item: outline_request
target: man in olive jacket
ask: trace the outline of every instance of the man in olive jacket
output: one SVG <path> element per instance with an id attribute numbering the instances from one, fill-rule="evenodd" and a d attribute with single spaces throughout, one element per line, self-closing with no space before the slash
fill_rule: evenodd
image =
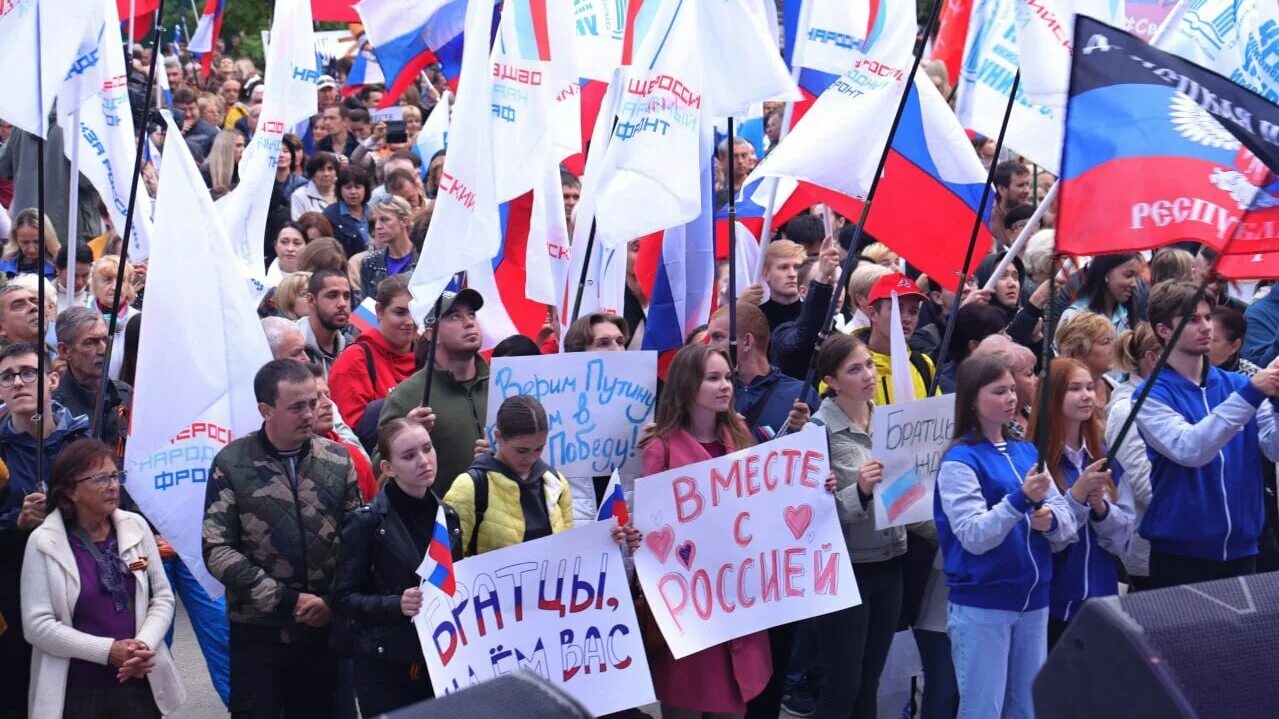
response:
<path id="1" fill-rule="evenodd" d="M 431 434 L 437 453 L 437 477 L 433 492 L 444 497 L 454 479 L 465 472 L 474 459 L 476 442 L 484 437 L 489 385 L 489 366 L 479 355 L 482 342 L 482 333 L 476 314 L 483 305 L 483 297 L 473 289 L 464 289 L 457 293 L 445 292 L 440 303 L 440 317 L 437 323 L 433 310 L 424 323 L 426 333 L 439 332 L 429 408 L 420 406 L 425 388 L 426 369 L 420 370 L 399 384 L 386 398 L 379 416 L 379 426 L 396 418 L 406 417 L 421 422 Z M 374 456 L 375 467 L 380 458 Z"/>
<path id="2" fill-rule="evenodd" d="M 346 517 L 361 505 L 355 467 L 345 447 L 312 434 L 318 393 L 314 377 L 306 365 L 288 359 L 269 362 L 256 373 L 254 390 L 264 422 L 261 429 L 231 442 L 216 455 L 207 483 L 202 551 L 210 574 L 224 584 L 230 630 L 231 716 L 335 716 L 338 661 L 329 648 L 330 593 L 337 567 L 339 540 Z"/>

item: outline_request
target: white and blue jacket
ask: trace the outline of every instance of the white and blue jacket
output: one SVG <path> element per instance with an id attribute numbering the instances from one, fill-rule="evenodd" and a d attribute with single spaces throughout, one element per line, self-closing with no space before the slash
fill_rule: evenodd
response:
<path id="1" fill-rule="evenodd" d="M 1256 555 L 1265 513 L 1261 464 L 1264 458 L 1279 459 L 1279 433 L 1275 432 L 1274 404 L 1251 385 L 1249 378 L 1213 367 L 1205 361 L 1206 371 L 1200 383 L 1192 382 L 1171 369 L 1160 372 L 1136 420 L 1151 462 L 1151 500 L 1138 532 L 1150 541 L 1152 551 L 1216 561 L 1232 560 Z"/>
<path id="2" fill-rule="evenodd" d="M 1107 497 L 1107 512 L 1101 519 L 1093 517 L 1090 506 L 1078 502 L 1067 493 L 1063 499 L 1075 515 L 1078 526 L 1077 541 L 1054 555 L 1049 607 L 1051 616 L 1064 621 L 1072 621 L 1080 610 L 1085 599 L 1093 597 L 1117 595 L 1118 589 L 1117 560 L 1127 555 L 1134 530 L 1136 512 L 1132 486 L 1124 478 L 1123 468 L 1112 459 L 1110 466 L 1118 495 L 1113 502 Z M 1052 472 L 1068 490 L 1079 479 L 1083 470 L 1096 460 L 1086 447 L 1076 453 L 1067 448 L 1058 467 Z"/>
<path id="3" fill-rule="evenodd" d="M 1007 454 L 982 437 L 957 442 L 944 453 L 937 479 L 934 508 L 950 602 L 966 606 L 1023 612 L 1047 608 L 1053 569 L 1052 552 L 1078 539 L 1078 520 L 1054 484 L 1050 486 L 1044 502 L 1053 514 L 1053 525 L 1046 534 L 1031 530 L 1032 502 L 1021 492 L 1021 485 L 1038 460 L 1034 445 L 1016 440 L 1007 441 Z"/>

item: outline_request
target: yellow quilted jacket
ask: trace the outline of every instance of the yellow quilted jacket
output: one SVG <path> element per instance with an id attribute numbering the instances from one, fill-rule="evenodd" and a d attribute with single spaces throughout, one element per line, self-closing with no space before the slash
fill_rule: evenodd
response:
<path id="1" fill-rule="evenodd" d="M 486 472 L 488 480 L 488 504 L 480 527 L 475 553 L 480 554 L 521 543 L 525 533 L 525 518 L 520 501 L 520 489 L 515 479 L 507 474 L 508 470 L 489 454 L 476 460 L 472 465 L 472 469 Z M 571 495 L 568 480 L 555 470 L 539 460 L 533 471 L 541 474 L 544 493 L 552 534 L 573 528 Z M 469 472 L 459 475 L 453 482 L 443 500 L 458 513 L 462 529 L 462 545 L 467 556 L 470 556 L 471 536 L 475 530 L 476 510 L 475 482 Z"/>

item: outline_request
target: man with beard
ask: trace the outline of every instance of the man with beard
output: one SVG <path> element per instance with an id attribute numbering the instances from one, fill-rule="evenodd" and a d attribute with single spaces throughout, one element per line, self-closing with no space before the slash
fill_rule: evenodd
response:
<path id="1" fill-rule="evenodd" d="M 338 659 L 329 646 L 331 615 L 331 584 L 336 570 L 340 535 L 347 516 L 361 505 L 356 471 L 348 451 L 335 442 L 313 435 L 319 398 L 316 380 L 304 364 L 286 359 L 267 362 L 254 377 L 254 390 L 263 423 L 260 429 L 229 443 L 215 456 L 207 483 L 203 529 L 203 555 L 210 573 L 226 587 L 227 616 L 230 621 L 231 715 L 337 717 L 341 688 Z"/>
<path id="2" fill-rule="evenodd" d="M 457 293 L 445 292 L 439 304 L 439 317 L 433 309 L 423 324 L 429 341 L 432 334 L 438 332 L 438 338 L 429 408 L 420 406 L 425 388 L 426 370 L 420 370 L 399 384 L 387 397 L 379 417 L 379 426 L 399 417 L 407 417 L 423 424 L 432 435 L 438 455 L 436 493 L 442 497 L 455 478 L 466 471 L 474 458 L 476 442 L 484 438 L 483 423 L 487 415 L 489 366 L 479 354 L 482 342 L 481 329 L 476 313 L 483 305 L 483 297 L 473 289 L 464 289 Z"/>
<path id="3" fill-rule="evenodd" d="M 314 272 L 308 282 L 309 316 L 297 320 L 296 324 L 305 341 L 307 355 L 311 361 L 321 365 L 327 375 L 333 362 L 353 337 L 349 322 L 351 307 L 351 288 L 349 278 L 343 273 L 330 269 L 324 269 Z"/>
<path id="4" fill-rule="evenodd" d="M 98 394 L 104 379 L 107 336 L 107 327 L 100 313 L 89 307 L 72 307 L 59 314 L 55 327 L 58 339 L 58 352 L 60 357 L 66 360 L 66 369 L 61 376 L 52 397 L 75 415 L 86 415 L 92 427 Z M 127 435 L 132 388 L 121 381 L 106 379 L 105 403 L 100 438 L 110 446 L 117 446 Z"/>
<path id="5" fill-rule="evenodd" d="M 1029 203 L 1031 195 L 1031 174 L 1029 168 L 1019 162 L 1010 160 L 999 163 L 996 167 L 993 176 L 993 182 L 997 197 L 991 216 L 989 227 L 992 235 L 998 243 L 998 248 L 1006 248 L 1012 240 L 1005 228 L 1004 218 L 1009 211 L 1018 206 Z"/>

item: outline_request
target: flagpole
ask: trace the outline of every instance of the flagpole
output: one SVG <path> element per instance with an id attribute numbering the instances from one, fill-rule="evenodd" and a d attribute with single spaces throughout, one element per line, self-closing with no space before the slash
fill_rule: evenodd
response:
<path id="1" fill-rule="evenodd" d="M 156 83 L 157 62 L 162 52 L 158 41 L 151 54 L 142 117 L 142 127 L 136 131 L 139 139 L 136 149 L 126 216 L 114 290 L 103 367 L 109 369 L 120 313 L 119 309 L 125 275 L 138 191 L 143 154 L 148 141 L 147 131 L 152 110 L 152 101 Z M 106 389 L 110 382 L 109 377 L 104 374 L 95 399 L 92 421 L 92 436 L 100 438 L 104 423 L 103 418 Z M 162 18 L 165 0 L 158 0 L 156 18 Z M 156 22 L 156 38 L 162 38 L 164 29 Z"/>
<path id="2" fill-rule="evenodd" d="M 69 140 L 71 144 L 69 196 L 68 228 L 66 240 L 67 254 L 67 270 L 66 307 L 73 306 L 75 291 L 75 259 L 78 236 L 79 169 L 79 155 L 81 128 L 80 112 L 77 108 L 72 117 L 73 136 Z"/>
<path id="3" fill-rule="evenodd" d="M 582 260 L 582 267 L 577 290 L 569 323 L 570 325 L 579 318 L 580 311 L 588 276 L 589 267 L 594 248 L 597 224 L 593 212 L 591 223 Z"/>
<path id="4" fill-rule="evenodd" d="M 129 62 L 131 65 L 134 47 L 136 11 L 136 0 L 129 0 L 128 40 L 129 56 Z"/>
<path id="5" fill-rule="evenodd" d="M 1059 185 L 1055 182 L 1036 207 L 1032 215 L 1023 227 L 1019 234 L 995 268 L 994 272 L 981 289 L 993 289 L 998 278 L 1002 276 L 1008 265 L 1020 255 L 1029 239 L 1038 229 L 1043 216 L 1055 200 L 1058 192 Z"/>
<path id="6" fill-rule="evenodd" d="M 49 131 L 49 119 L 43 108 L 43 84 L 41 38 L 41 3 L 37 2 L 35 11 L 36 47 L 35 55 L 37 107 L 40 131 L 36 136 L 37 207 L 38 223 L 39 262 L 37 276 L 37 348 L 36 410 L 33 419 L 36 426 L 37 444 L 35 478 L 37 490 L 42 492 L 46 489 L 44 480 L 46 439 L 44 414 L 47 384 L 45 375 L 48 365 L 46 315 L 45 304 L 46 300 L 44 267 L 46 260 L 46 237 L 45 156 L 46 136 Z"/>
<path id="7" fill-rule="evenodd" d="M 734 118 L 730 116 L 727 122 L 727 150 L 726 155 L 728 195 L 728 269 L 729 273 L 726 299 L 728 304 L 729 326 L 729 357 L 730 365 L 735 371 L 737 367 L 738 348 L 737 317 L 736 304 L 737 300 L 736 285 L 737 278 L 736 257 L 737 243 L 735 227 L 736 222 L 735 145 L 736 139 Z M 712 235 L 714 235 L 714 224 L 712 221 Z"/>
<path id="8" fill-rule="evenodd" d="M 1056 327 L 1055 297 L 1057 292 L 1056 284 L 1058 257 L 1054 242 L 1054 251 L 1050 257 L 1050 268 L 1048 280 L 1048 300 L 1043 321 L 1043 333 L 1041 353 L 1041 374 L 1039 382 L 1039 395 L 1036 415 L 1037 421 L 1034 431 L 1040 468 L 1043 469 L 1047 456 L 1048 426 L 1048 407 L 1050 403 L 1050 372 L 1052 360 L 1052 350 Z"/>
<path id="9" fill-rule="evenodd" d="M 433 376 L 436 363 L 436 354 L 438 343 L 438 337 L 441 319 L 440 315 L 442 311 L 442 292 L 435 302 L 433 312 L 435 319 L 435 324 L 428 342 L 427 357 L 425 368 L 425 380 L 422 398 L 420 406 L 425 407 L 429 406 L 433 380 Z"/>
<path id="10" fill-rule="evenodd" d="M 867 219 L 889 155 L 919 68 L 922 61 L 924 40 L 936 25 L 943 2 L 935 2 L 922 34 L 914 46 L 914 59 L 910 69 L 882 151 L 850 244 L 850 249 L 841 265 L 841 270 L 836 282 L 846 282 L 859 257 L 851 249 L 857 247 L 865 230 Z M 804 391 L 816 386 L 816 357 L 833 324 L 836 306 L 837 291 L 832 298 L 820 327 L 812 356 L 809 361 Z"/>
<path id="11" fill-rule="evenodd" d="M 928 396 L 933 396 L 936 392 L 956 322 L 958 312 L 962 303 L 963 291 L 967 284 L 978 237 L 984 221 L 984 214 L 990 195 L 998 165 L 997 159 L 1002 151 L 1010 118 L 1020 83 L 1020 69 L 1014 75 L 993 155 L 974 220 L 960 275 L 960 280 L 941 341 L 935 373 L 931 385 L 928 390 Z"/>

